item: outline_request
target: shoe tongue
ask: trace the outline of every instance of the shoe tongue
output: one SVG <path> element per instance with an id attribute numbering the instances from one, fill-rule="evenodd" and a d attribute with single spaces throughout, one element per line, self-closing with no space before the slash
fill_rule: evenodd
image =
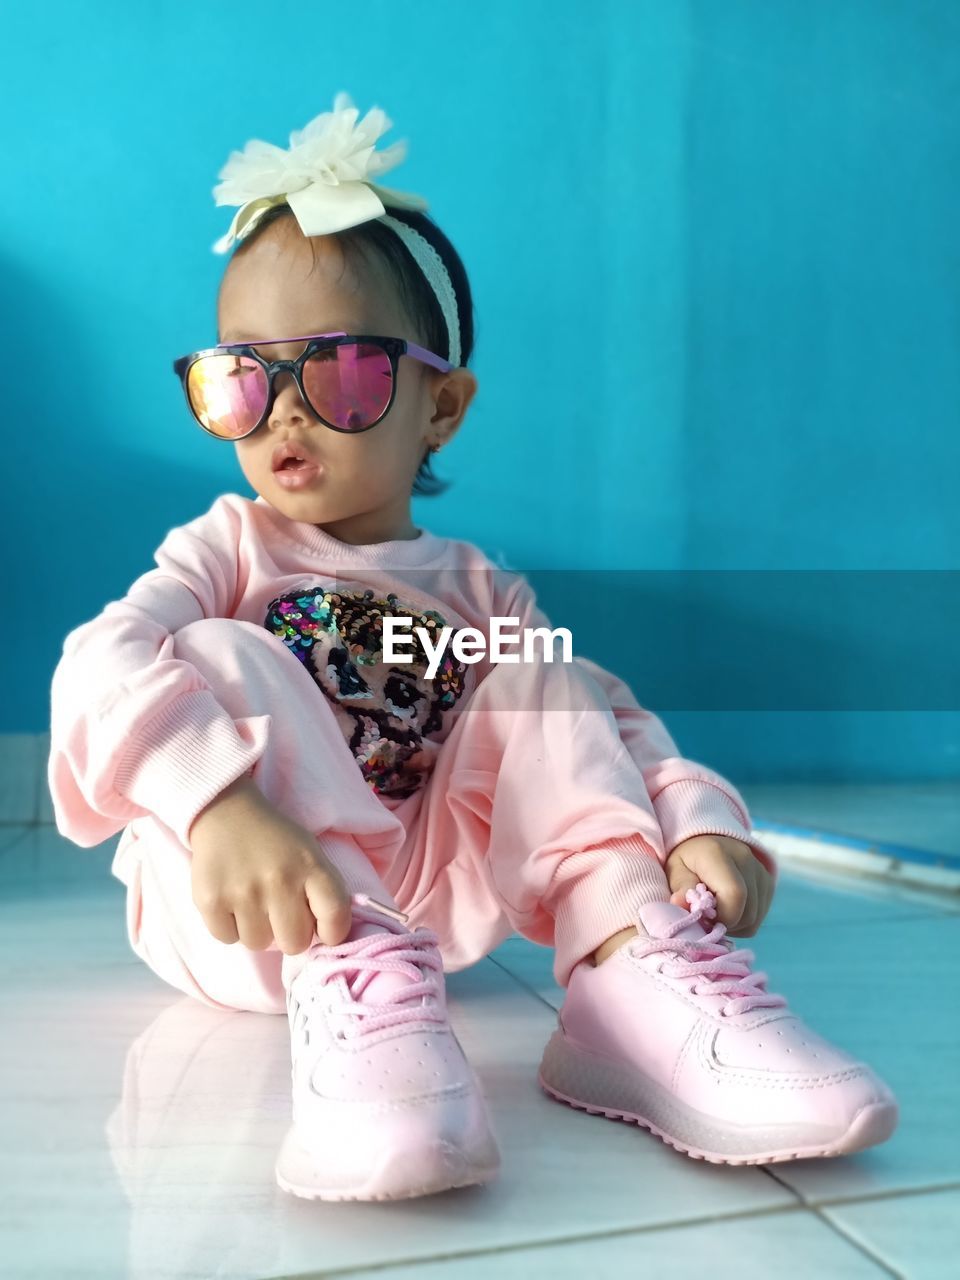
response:
<path id="1" fill-rule="evenodd" d="M 687 924 L 672 936 L 697 941 L 702 939 L 707 931 L 699 921 L 690 917 L 689 911 L 674 903 L 660 901 L 642 905 L 638 910 L 639 922 L 649 937 L 658 938 L 666 935 L 668 927 L 678 920 L 687 920 Z"/>
<path id="2" fill-rule="evenodd" d="M 343 971 L 343 975 L 354 988 L 357 974 L 362 972 L 367 979 L 364 989 L 355 997 L 361 1004 L 380 1004 L 389 1002 L 391 995 L 397 991 L 421 979 L 422 973 L 418 970 L 418 978 L 413 978 L 410 974 L 391 971 L 376 972 L 371 977 L 368 970 Z M 366 922 L 355 922 L 346 940 L 351 941 L 363 936 L 387 932 L 382 927 Z M 413 1002 L 407 1001 L 407 1007 L 411 1007 Z"/>

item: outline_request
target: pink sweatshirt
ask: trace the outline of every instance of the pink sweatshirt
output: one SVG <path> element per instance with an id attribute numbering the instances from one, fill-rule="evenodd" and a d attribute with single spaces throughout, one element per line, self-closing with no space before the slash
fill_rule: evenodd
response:
<path id="1" fill-rule="evenodd" d="M 156 566 L 135 580 L 124 599 L 108 603 L 99 615 L 68 633 L 53 678 L 48 782 L 58 831 L 80 847 L 96 846 L 145 813 L 155 814 L 185 845 L 192 820 L 222 790 L 253 767 L 263 749 L 241 723 L 230 718 L 194 665 L 170 656 L 174 631 L 202 618 L 235 618 L 268 628 L 298 645 L 312 642 L 290 597 L 325 582 L 324 609 L 357 613 L 357 583 L 381 602 L 390 593 L 455 627 L 473 626 L 488 635 L 491 617 L 519 618 L 519 627 L 549 626 L 525 578 L 497 567 L 475 545 L 421 531 L 419 538 L 361 545 L 343 543 L 312 524 L 287 519 L 260 496 L 253 500 L 229 493 L 217 498 L 206 513 L 169 532 L 155 554 Z M 669 853 L 681 841 L 698 834 L 730 835 L 745 842 L 775 877 L 778 868 L 770 852 L 753 838 L 747 804 L 732 785 L 707 766 L 683 758 L 660 719 L 642 708 L 624 683 L 589 660 L 576 657 L 608 697 L 622 739 L 643 777 Z M 388 699 L 396 723 L 398 693 L 363 687 L 371 704 L 355 754 L 369 782 L 389 807 L 424 773 L 458 715 L 468 712 L 471 690 L 494 669 L 487 658 L 449 674 L 449 712 L 434 732 L 416 735 L 415 747 L 378 739 L 378 706 Z M 337 679 L 355 679 L 368 668 L 342 663 Z M 353 583 L 354 595 L 336 595 L 338 582 Z"/>

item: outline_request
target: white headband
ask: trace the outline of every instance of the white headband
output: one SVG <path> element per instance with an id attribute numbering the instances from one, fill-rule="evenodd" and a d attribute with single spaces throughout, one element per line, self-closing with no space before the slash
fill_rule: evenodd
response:
<path id="1" fill-rule="evenodd" d="M 289 150 L 253 138 L 241 152 L 233 151 L 218 176 L 222 181 L 213 190 L 216 205 L 240 205 L 227 233 L 212 245 L 214 252 L 223 253 L 250 234 L 270 207 L 287 203 L 306 236 L 331 234 L 375 219 L 387 225 L 402 239 L 434 291 L 447 325 L 450 364 L 459 367 L 462 350 L 456 297 L 450 275 L 438 252 L 419 232 L 386 212 L 387 206 L 423 211 L 429 206 L 422 197 L 380 186 L 369 179 L 399 164 L 406 156 L 406 142 L 399 142 L 379 153 L 373 148 L 377 138 L 393 126 L 380 108 L 372 108 L 358 125 L 358 112 L 347 93 L 340 91 L 335 98 L 333 111 L 319 114 L 300 131 L 291 132 Z"/>

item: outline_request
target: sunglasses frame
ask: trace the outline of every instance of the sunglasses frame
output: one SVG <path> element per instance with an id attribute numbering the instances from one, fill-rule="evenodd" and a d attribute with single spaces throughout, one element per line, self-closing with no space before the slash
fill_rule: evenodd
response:
<path id="1" fill-rule="evenodd" d="M 180 380 L 191 417 L 212 438 L 225 443 L 232 443 L 250 436 L 262 426 L 269 416 L 275 400 L 275 378 L 278 372 L 288 371 L 292 373 L 303 401 L 326 428 L 342 434 L 357 435 L 372 429 L 389 413 L 396 397 L 399 357 L 405 355 L 446 373 L 455 368 L 450 362 L 418 345 L 405 339 L 380 335 L 357 335 L 336 331 L 327 333 L 259 341 L 257 345 L 266 346 L 305 340 L 307 345 L 299 357 L 293 360 L 268 361 L 257 352 L 253 344 L 227 343 L 196 351 L 174 360 L 173 370 Z M 302 380 L 302 369 L 306 360 L 317 351 L 355 343 L 378 345 L 386 353 L 391 365 L 392 382 L 389 402 L 375 421 L 364 427 L 351 429 L 336 426 L 321 415 L 307 395 Z M 189 372 L 193 365 L 204 357 L 225 354 L 243 355 L 253 359 L 266 372 L 268 383 L 267 397 L 263 413 L 255 426 L 241 436 L 225 437 L 210 431 L 200 420 L 191 404 L 188 383 Z"/>

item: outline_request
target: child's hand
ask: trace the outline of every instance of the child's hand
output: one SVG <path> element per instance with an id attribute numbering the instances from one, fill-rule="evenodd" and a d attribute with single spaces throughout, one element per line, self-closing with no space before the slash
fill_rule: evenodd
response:
<path id="1" fill-rule="evenodd" d="M 688 839 L 675 846 L 667 858 L 665 868 L 674 904 L 686 907 L 685 893 L 699 882 L 703 882 L 716 898 L 718 916 L 730 935 L 737 937 L 753 937 L 767 913 L 773 895 L 774 879 L 748 846 L 735 838 L 724 836 L 700 835 Z"/>
<path id="2" fill-rule="evenodd" d="M 191 876 L 193 900 L 213 938 L 228 944 L 239 941 L 252 950 L 266 950 L 275 939 L 284 954 L 299 954 L 311 945 L 315 929 L 320 942 L 333 946 L 344 940 L 352 927 L 351 899 L 338 870 L 323 853 L 316 836 L 275 808 L 250 778 L 244 777 L 227 787 L 192 821 L 188 835 L 192 858 Z"/>

